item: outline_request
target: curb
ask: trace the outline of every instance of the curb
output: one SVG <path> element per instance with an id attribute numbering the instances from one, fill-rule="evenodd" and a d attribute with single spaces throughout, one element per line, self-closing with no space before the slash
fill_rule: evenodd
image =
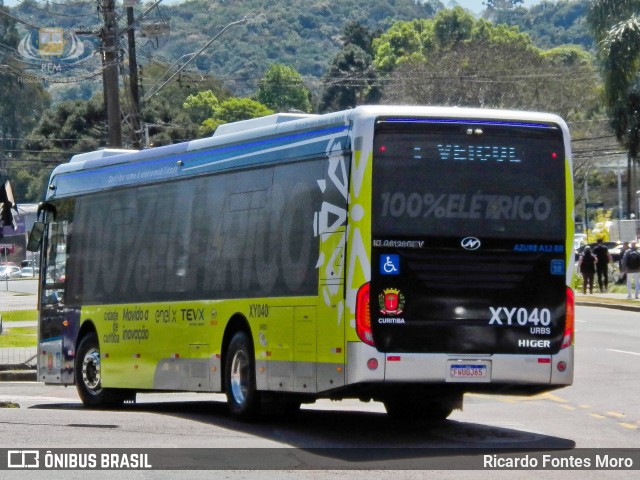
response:
<path id="1" fill-rule="evenodd" d="M 0 365 L 0 382 L 30 381 L 37 382 L 37 369 L 35 366 L 26 364 L 7 364 L 3 365 Z"/>
<path id="2" fill-rule="evenodd" d="M 581 306 L 596 307 L 628 311 L 636 312 L 640 312 L 640 306 L 620 304 L 611 304 L 585 300 L 576 300 L 574 304 Z"/>
<path id="3" fill-rule="evenodd" d="M 0 382 L 7 382 L 24 381 L 35 382 L 37 379 L 37 370 L 22 370 L 10 370 L 0 371 Z"/>

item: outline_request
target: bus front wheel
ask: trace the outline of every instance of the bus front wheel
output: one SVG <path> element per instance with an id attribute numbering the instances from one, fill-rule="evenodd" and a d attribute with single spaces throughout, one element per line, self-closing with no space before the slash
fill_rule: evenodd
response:
<path id="1" fill-rule="evenodd" d="M 247 333 L 243 331 L 238 331 L 233 336 L 227 349 L 225 364 L 225 388 L 229 410 L 232 416 L 245 421 L 252 420 L 258 415 L 260 408 L 260 395 L 256 388 L 255 369 L 254 351 L 252 342 Z"/>
<path id="2" fill-rule="evenodd" d="M 100 407 L 117 406 L 123 403 L 125 396 L 119 395 L 114 389 L 106 389 L 102 387 L 101 357 L 97 335 L 93 332 L 90 332 L 81 339 L 76 352 L 75 363 L 75 382 L 78 393 L 84 405 L 92 407 Z"/>

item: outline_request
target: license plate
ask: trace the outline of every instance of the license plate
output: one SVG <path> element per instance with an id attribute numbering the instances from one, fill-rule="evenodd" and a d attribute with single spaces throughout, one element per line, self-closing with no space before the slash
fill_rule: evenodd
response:
<path id="1" fill-rule="evenodd" d="M 487 382 L 490 380 L 490 369 L 488 363 L 475 363 L 471 364 L 463 363 L 450 363 L 449 368 L 448 381 Z"/>

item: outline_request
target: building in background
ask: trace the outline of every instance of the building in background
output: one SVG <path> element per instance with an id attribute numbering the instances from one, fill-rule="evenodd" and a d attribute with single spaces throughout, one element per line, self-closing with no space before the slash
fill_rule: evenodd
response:
<path id="1" fill-rule="evenodd" d="M 1 227 L 3 236 L 0 240 L 0 250 L 7 250 L 6 254 L 0 255 L 0 264 L 13 263 L 19 266 L 26 260 L 32 263 L 37 262 L 37 255 L 31 252 L 27 252 L 26 246 L 28 235 L 37 217 L 37 204 L 19 204 L 17 207 L 18 213 L 14 218 L 16 225 L 15 231 L 12 227 Z"/>

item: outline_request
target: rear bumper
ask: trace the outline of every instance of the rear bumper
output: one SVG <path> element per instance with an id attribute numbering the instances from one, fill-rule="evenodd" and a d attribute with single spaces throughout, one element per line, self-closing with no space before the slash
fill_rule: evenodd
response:
<path id="1" fill-rule="evenodd" d="M 573 368 L 574 346 L 562 350 L 555 355 L 505 355 L 501 354 L 487 355 L 423 354 L 393 353 L 383 353 L 363 343 L 352 342 L 347 345 L 347 385 L 362 383 L 381 382 L 385 383 L 448 384 L 456 385 L 465 391 L 486 390 L 488 385 L 518 385 L 536 387 L 535 390 L 542 390 L 545 385 L 552 389 L 573 384 Z M 487 369 L 487 377 L 476 380 L 464 379 L 452 379 L 449 373 L 452 365 L 484 365 Z M 372 364 L 371 359 L 376 359 L 377 368 L 371 368 Z M 562 361 L 566 367 L 563 372 L 560 367 Z"/>

